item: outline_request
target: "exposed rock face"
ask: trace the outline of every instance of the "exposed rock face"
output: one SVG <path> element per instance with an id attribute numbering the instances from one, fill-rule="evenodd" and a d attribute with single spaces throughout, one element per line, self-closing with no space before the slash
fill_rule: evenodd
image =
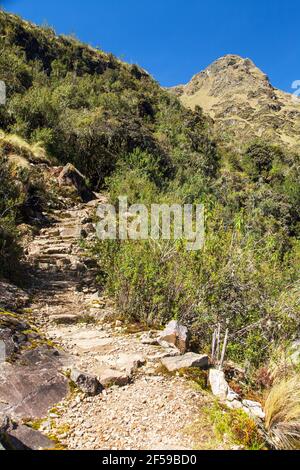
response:
<path id="1" fill-rule="evenodd" d="M 239 138 L 238 142 L 246 142 L 258 137 L 297 151 L 300 149 L 299 135 L 300 127 L 300 104 L 292 100 L 293 96 L 276 89 L 272 86 L 267 76 L 248 59 L 233 55 L 228 55 L 217 60 L 206 69 L 193 77 L 187 85 L 175 87 L 173 91 L 179 96 L 184 105 L 193 109 L 198 105 L 215 121 L 215 133 L 222 141 L 222 134 L 226 133 L 230 135 L 233 142 L 235 138 Z"/>
<path id="2" fill-rule="evenodd" d="M 27 426 L 17 423 L 13 422 L 6 416 L 0 416 L 0 439 L 4 445 L 7 450 L 50 450 L 55 448 L 55 443 L 49 439 L 40 432 L 33 429 Z"/>
<path id="3" fill-rule="evenodd" d="M 46 414 L 49 408 L 63 399 L 67 394 L 69 389 L 67 379 L 59 372 L 61 365 L 59 352 L 47 344 L 44 339 L 35 331 L 31 330 L 31 326 L 26 322 L 19 319 L 17 315 L 0 312 L 0 340 L 4 345 L 5 353 L 0 364 L 0 411 L 13 417 L 28 418 L 41 418 Z"/>
<path id="4" fill-rule="evenodd" d="M 95 396 L 99 394 L 102 390 L 103 388 L 100 383 L 96 377 L 79 371 L 75 369 L 74 368 L 71 372 L 71 376 L 70 377 L 73 382 L 78 386 L 78 388 L 88 395 L 91 396 Z"/>
<path id="5" fill-rule="evenodd" d="M 187 354 L 180 356 L 162 358 L 161 362 L 165 368 L 166 367 L 169 372 L 173 372 L 177 371 L 181 369 L 189 368 L 193 367 L 203 369 L 208 369 L 209 359 L 207 355 L 201 355 L 194 353 L 187 353 Z"/>
<path id="6" fill-rule="evenodd" d="M 96 198 L 92 191 L 87 187 L 84 175 L 83 175 L 71 164 L 67 164 L 63 169 L 58 177 L 58 181 L 60 186 L 73 186 L 78 192 L 83 201 L 84 202 L 88 202 L 94 200 Z"/>
<path id="7" fill-rule="evenodd" d="M 29 301 L 29 296 L 24 290 L 20 289 L 13 285 L 9 284 L 6 282 L 0 281 L 0 310 L 3 309 L 17 311 L 27 306 Z"/>
<path id="8" fill-rule="evenodd" d="M 182 354 L 186 353 L 187 348 L 188 338 L 188 329 L 175 320 L 170 322 L 160 336 L 159 341 L 166 342 L 177 347 Z"/>

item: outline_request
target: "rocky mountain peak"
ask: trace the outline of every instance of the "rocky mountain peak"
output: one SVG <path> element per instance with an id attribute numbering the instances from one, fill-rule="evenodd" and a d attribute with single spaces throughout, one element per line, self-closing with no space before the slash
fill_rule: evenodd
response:
<path id="1" fill-rule="evenodd" d="M 300 128 L 300 106 L 293 102 L 292 96 L 273 87 L 267 75 L 257 67 L 251 59 L 241 57 L 237 55 L 227 55 L 218 59 L 201 72 L 195 75 L 187 85 L 180 86 L 173 88 L 173 92 L 177 94 L 184 105 L 193 109 L 198 105 L 215 121 L 216 136 L 222 139 L 224 134 L 229 135 L 235 140 L 238 138 L 239 143 L 252 140 L 257 137 L 262 138 L 295 150 L 299 150 L 300 146 L 298 135 Z"/>

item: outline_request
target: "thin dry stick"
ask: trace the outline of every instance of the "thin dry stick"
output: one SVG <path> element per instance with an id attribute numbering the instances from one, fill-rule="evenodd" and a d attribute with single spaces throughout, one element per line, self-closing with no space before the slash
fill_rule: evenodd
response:
<path id="1" fill-rule="evenodd" d="M 220 349 L 220 339 L 221 329 L 221 325 L 219 322 L 217 332 L 217 340 L 216 357 L 216 363 L 219 363 Z"/>
<path id="2" fill-rule="evenodd" d="M 223 365 L 225 357 L 226 351 L 228 340 L 229 331 L 227 328 L 226 331 L 223 346 L 221 358 L 220 365 L 220 370 L 222 370 Z"/>
<path id="3" fill-rule="evenodd" d="M 215 329 L 213 334 L 212 345 L 212 362 L 214 363 L 215 358 L 216 346 L 217 330 Z"/>

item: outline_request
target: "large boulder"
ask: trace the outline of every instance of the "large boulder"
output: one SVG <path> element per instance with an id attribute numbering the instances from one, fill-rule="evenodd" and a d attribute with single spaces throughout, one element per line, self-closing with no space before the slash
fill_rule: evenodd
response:
<path id="1" fill-rule="evenodd" d="M 159 342 L 165 342 L 173 345 L 177 347 L 182 354 L 186 352 L 188 344 L 188 329 L 177 321 L 174 320 L 169 323 L 159 337 Z"/>
<path id="2" fill-rule="evenodd" d="M 162 365 L 170 372 L 174 372 L 183 369 L 190 368 L 194 368 L 207 369 L 209 364 L 209 359 L 207 355 L 201 355 L 194 353 L 188 353 L 182 356 L 168 357 L 162 358 L 161 361 Z"/>
<path id="3" fill-rule="evenodd" d="M 230 391 L 229 386 L 227 382 L 225 377 L 225 373 L 221 370 L 215 369 L 210 369 L 209 374 L 209 381 L 213 395 L 220 399 L 220 400 L 225 401 Z"/>
<path id="4" fill-rule="evenodd" d="M 84 202 L 88 202 L 96 199 L 94 194 L 87 186 L 85 177 L 70 163 L 65 166 L 61 172 L 58 177 L 58 182 L 60 186 L 70 186 L 76 189 L 77 192 Z"/>
<path id="5" fill-rule="evenodd" d="M 103 389 L 103 388 L 96 376 L 90 375 L 86 373 L 78 371 L 77 369 L 72 369 L 71 373 L 70 378 L 76 385 L 79 389 L 89 396 L 95 396 L 101 393 Z"/>

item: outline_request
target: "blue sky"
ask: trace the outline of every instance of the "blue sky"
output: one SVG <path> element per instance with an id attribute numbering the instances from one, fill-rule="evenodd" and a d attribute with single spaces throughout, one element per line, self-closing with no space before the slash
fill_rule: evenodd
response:
<path id="1" fill-rule="evenodd" d="M 39 24 L 46 23 L 54 27 L 58 33 L 75 33 L 79 39 L 110 52 L 127 61 L 137 63 L 145 68 L 164 86 L 169 86 L 188 82 L 192 76 L 223 55 L 231 53 L 249 57 L 268 75 L 274 85 L 290 92 L 293 80 L 300 80 L 300 37 L 299 33 L 300 3 L 295 0 L 216 0 L 212 3 L 208 0 L 53 0 L 0 0 L 0 4 L 7 10 Z"/>

